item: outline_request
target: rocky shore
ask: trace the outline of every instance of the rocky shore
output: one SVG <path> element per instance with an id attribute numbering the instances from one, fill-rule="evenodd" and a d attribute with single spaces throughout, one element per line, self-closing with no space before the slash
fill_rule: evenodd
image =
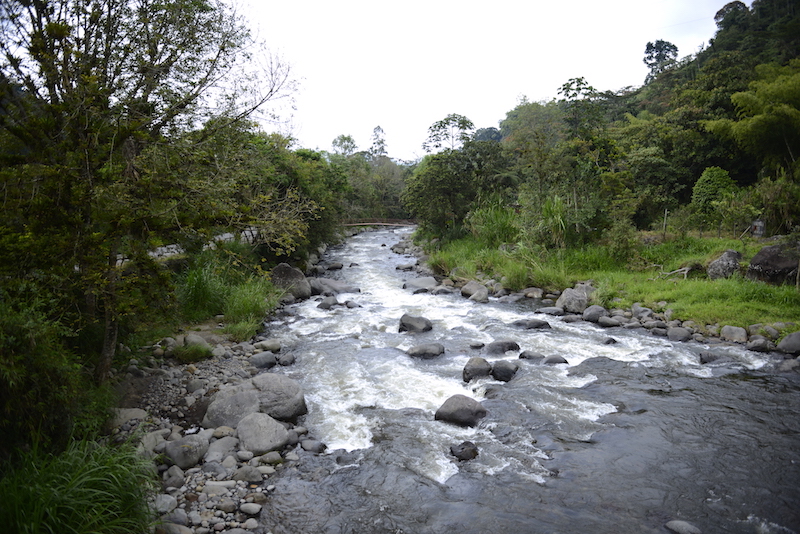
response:
<path id="1" fill-rule="evenodd" d="M 167 338 L 131 359 L 118 384 L 125 400 L 113 424 L 113 439 L 119 442 L 134 438 L 143 454 L 152 459 L 161 481 L 161 489 L 151 504 L 162 520 L 155 532 L 185 534 L 265 532 L 257 519 L 275 486 L 272 482 L 286 467 L 301 462 L 305 456 L 323 453 L 326 447 L 300 424 L 307 409 L 301 385 L 291 376 L 296 354 L 265 334 L 243 343 L 232 343 L 218 333 L 225 318 L 220 317 L 183 335 Z M 477 303 L 488 302 L 490 298 L 510 303 L 533 298 L 541 307 L 534 314 L 513 324 L 520 329 L 549 328 L 548 317 L 559 316 L 562 322 L 587 321 L 606 328 L 642 329 L 677 342 L 700 342 L 710 346 L 735 343 L 749 350 L 773 353 L 779 373 L 800 371 L 800 333 L 791 334 L 775 344 L 785 324 L 753 325 L 746 329 L 727 325 L 703 325 L 673 319 L 666 303 L 654 310 L 636 304 L 630 309 L 608 309 L 591 304 L 592 283 L 583 283 L 556 293 L 533 287 L 514 293 L 493 280 L 472 281 L 435 277 L 420 261 L 397 267 L 419 274 L 407 282 L 406 289 L 411 292 L 456 293 Z M 322 308 L 338 305 L 356 307 L 356 302 L 338 303 L 337 293 L 358 291 L 320 275 L 342 266 L 308 266 L 305 273 L 283 264 L 272 274 L 275 281 L 288 289 L 285 303 L 316 297 Z M 480 404 L 466 398 L 449 400 L 436 414 L 436 419 L 473 426 L 485 413 Z M 517 368 L 513 362 L 499 362 L 492 366 L 476 356 L 465 366 L 463 381 L 490 374 L 500 381 L 512 380 Z M 207 344 L 214 357 L 194 364 L 180 364 L 170 356 L 177 345 Z M 400 329 L 424 331 L 429 323 L 423 318 L 403 316 Z M 411 357 L 432 358 L 443 352 L 439 347 L 421 346 L 410 349 Z M 422 251 L 406 240 L 391 247 L 398 254 L 422 257 Z M 487 352 L 514 350 L 514 340 L 497 340 L 497 346 L 474 346 Z M 719 360 L 712 349 L 700 354 L 701 365 Z M 473 453 L 466 443 L 453 455 L 467 460 Z M 537 361 L 538 355 L 524 351 L 518 357 Z M 541 364 L 560 363 L 542 359 Z"/>

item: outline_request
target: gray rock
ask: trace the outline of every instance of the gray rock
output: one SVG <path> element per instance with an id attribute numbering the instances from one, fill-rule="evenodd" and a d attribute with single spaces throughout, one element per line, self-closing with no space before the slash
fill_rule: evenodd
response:
<path id="1" fill-rule="evenodd" d="M 317 306 L 317 308 L 328 310 L 335 306 L 339 305 L 338 299 L 334 296 L 328 296 L 323 299 Z"/>
<path id="2" fill-rule="evenodd" d="M 478 291 L 482 289 L 487 291 L 488 296 L 488 291 L 483 285 L 476 281 L 472 280 L 461 287 L 460 291 L 462 296 L 466 298 L 470 298 Z"/>
<path id="3" fill-rule="evenodd" d="M 118 427 L 133 419 L 137 419 L 141 421 L 145 420 L 148 415 L 145 410 L 138 408 L 131 408 L 129 409 L 115 409 L 115 416 L 113 422 L 113 427 Z"/>
<path id="4" fill-rule="evenodd" d="M 165 449 L 165 455 L 176 465 L 182 469 L 188 469 L 196 465 L 205 454 L 209 446 L 208 440 L 199 435 L 190 435 L 174 441 L 167 442 Z"/>
<path id="5" fill-rule="evenodd" d="M 426 277 L 421 277 L 409 280 L 403 284 L 403 288 L 408 289 L 414 291 L 421 289 L 430 290 L 438 286 L 438 281 L 433 277 L 430 276 Z"/>
<path id="6" fill-rule="evenodd" d="M 551 329 L 551 324 L 544 320 L 532 318 L 529 319 L 521 319 L 513 322 L 512 325 L 520 328 L 527 329 Z"/>
<path id="7" fill-rule="evenodd" d="M 772 245 L 762 248 L 751 260 L 747 272 L 747 278 L 759 280 L 773 284 L 794 283 L 797 276 L 799 249 L 797 242 L 793 244 Z"/>
<path id="8" fill-rule="evenodd" d="M 300 416 L 304 415 L 308 412 L 303 391 L 298 382 L 282 374 L 270 373 L 263 373 L 251 379 L 252 385 L 256 388 L 259 402 L 260 410 L 274 418 L 285 421 L 294 421 Z"/>
<path id="9" fill-rule="evenodd" d="M 163 522 L 165 523 L 161 523 L 155 527 L 155 534 L 195 534 L 195 532 L 190 528 L 186 526 L 168 522 Z"/>
<path id="10" fill-rule="evenodd" d="M 464 382 L 470 382 L 472 379 L 490 375 L 492 368 L 491 364 L 483 358 L 477 357 L 471 357 L 467 362 L 463 370 L 462 375 Z"/>
<path id="11" fill-rule="evenodd" d="M 566 314 L 563 308 L 552 306 L 548 307 L 543 307 L 536 310 L 539 313 L 555 316 L 562 316 Z"/>
<path id="12" fill-rule="evenodd" d="M 156 511 L 160 514 L 165 514 L 170 512 L 174 510 L 177 506 L 177 499 L 171 495 L 165 494 L 158 494 L 155 498 L 154 506 Z"/>
<path id="13" fill-rule="evenodd" d="M 296 356 L 293 354 L 282 354 L 278 359 L 279 365 L 284 366 L 288 366 L 293 365 L 296 361 Z"/>
<path id="14" fill-rule="evenodd" d="M 690 523 L 680 520 L 672 520 L 665 524 L 665 527 L 669 530 L 678 534 L 702 534 L 702 531 L 698 528 Z"/>
<path id="15" fill-rule="evenodd" d="M 713 280 L 715 279 L 728 278 L 738 271 L 740 267 L 740 262 L 743 256 L 738 251 L 728 249 L 720 257 L 710 263 L 707 269 L 707 274 L 709 278 Z"/>
<path id="16" fill-rule="evenodd" d="M 432 325 L 431 321 L 423 317 L 412 316 L 408 314 L 404 314 L 400 319 L 399 332 L 407 331 L 413 333 L 419 333 L 432 330 Z"/>
<path id="17" fill-rule="evenodd" d="M 285 263 L 281 263 L 274 267 L 271 272 L 271 280 L 274 286 L 287 292 L 297 299 L 308 299 L 311 295 L 311 288 L 309 283 L 302 271 Z"/>
<path id="18" fill-rule="evenodd" d="M 460 460 L 464 461 L 468 461 L 473 459 L 478 456 L 478 450 L 477 446 L 473 443 L 469 441 L 466 441 L 458 445 L 454 445 L 450 447 L 451 454 Z"/>
<path id="19" fill-rule="evenodd" d="M 194 392 L 204 388 L 208 385 L 208 380 L 199 378 L 195 378 L 188 381 L 186 388 L 189 393 L 194 393 Z"/>
<path id="20" fill-rule="evenodd" d="M 489 300 L 489 296 L 488 289 L 482 286 L 475 290 L 469 298 L 470 301 L 481 303 L 487 303 Z"/>
<path id="21" fill-rule="evenodd" d="M 749 340 L 746 345 L 746 349 L 751 351 L 758 352 L 768 352 L 775 349 L 774 345 L 771 341 L 766 338 L 762 336 L 751 336 Z"/>
<path id="22" fill-rule="evenodd" d="M 243 481 L 255 483 L 259 483 L 263 480 L 263 476 L 259 470 L 255 467 L 247 465 L 249 466 L 243 466 L 237 469 L 233 474 L 231 478 L 237 481 Z"/>
<path id="23" fill-rule="evenodd" d="M 546 357 L 543 363 L 549 365 L 564 364 L 569 362 L 566 359 L 562 357 L 557 355 Z"/>
<path id="24" fill-rule="evenodd" d="M 518 343 L 512 340 L 497 340 L 499 341 L 494 341 L 488 344 L 485 348 L 486 353 L 490 355 L 501 355 L 508 351 L 516 351 L 521 349 Z"/>
<path id="25" fill-rule="evenodd" d="M 269 369 L 277 365 L 277 359 L 274 353 L 267 351 L 257 353 L 250 357 L 249 363 L 257 368 L 262 369 Z"/>
<path id="26" fill-rule="evenodd" d="M 238 444 L 239 440 L 232 436 L 227 436 L 216 440 L 210 444 L 207 451 L 204 456 L 204 461 L 208 463 L 211 462 L 220 462 L 231 453 L 233 452 Z"/>
<path id="27" fill-rule="evenodd" d="M 789 354 L 800 354 L 800 331 L 796 332 L 790 333 L 779 342 L 777 346 L 777 349 L 782 352 Z"/>
<path id="28" fill-rule="evenodd" d="M 240 511 L 248 515 L 254 515 L 259 514 L 262 508 L 262 505 L 254 503 L 243 503 L 239 508 Z"/>
<path id="29" fill-rule="evenodd" d="M 520 353 L 519 358 L 524 359 L 536 361 L 542 361 L 546 358 L 542 354 L 527 350 Z"/>
<path id="30" fill-rule="evenodd" d="M 631 308 L 632 316 L 637 319 L 641 320 L 645 318 L 651 317 L 653 313 L 652 309 L 644 307 L 637 303 L 634 303 Z"/>
<path id="31" fill-rule="evenodd" d="M 494 379 L 500 381 L 507 382 L 513 379 L 519 368 L 519 365 L 511 361 L 502 360 L 494 363 L 491 373 Z"/>
<path id="32" fill-rule="evenodd" d="M 407 351 L 407 356 L 424 359 L 431 359 L 437 357 L 445 352 L 445 348 L 442 344 L 436 343 L 430 343 L 426 344 L 418 345 L 411 348 Z"/>
<path id="33" fill-rule="evenodd" d="M 582 314 L 589 304 L 589 298 L 594 289 L 587 284 L 576 284 L 575 288 L 569 288 L 565 289 L 556 301 L 555 306 L 561 308 L 568 313 Z"/>
<path id="34" fill-rule="evenodd" d="M 734 342 L 739 343 L 746 343 L 748 339 L 747 332 L 744 328 L 734 326 L 726 325 L 721 328 L 720 333 L 720 338 L 726 341 Z"/>
<path id="35" fill-rule="evenodd" d="M 591 322 L 597 323 L 600 317 L 607 317 L 609 314 L 607 309 L 602 306 L 598 305 L 591 305 L 586 308 L 583 312 L 583 320 Z"/>
<path id="36" fill-rule="evenodd" d="M 280 352 L 282 347 L 280 341 L 276 339 L 269 339 L 267 340 L 262 340 L 253 344 L 254 348 L 264 351 L 269 351 L 275 353 Z"/>
<path id="37" fill-rule="evenodd" d="M 684 342 L 692 339 L 692 333 L 688 329 L 681 327 L 674 327 L 667 329 L 667 336 L 670 341 L 677 342 Z"/>
<path id="38" fill-rule="evenodd" d="M 305 451 L 314 453 L 319 454 L 323 453 L 327 448 L 325 444 L 317 440 L 309 439 L 305 439 L 300 442 L 301 448 Z"/>
<path id="39" fill-rule="evenodd" d="M 620 326 L 622 323 L 619 318 L 615 317 L 604 316 L 600 316 L 597 321 L 597 323 L 599 326 L 607 328 Z"/>
<path id="40" fill-rule="evenodd" d="M 237 428 L 237 434 L 244 449 L 251 451 L 258 456 L 273 451 L 281 450 L 288 442 L 288 432 L 282 424 L 268 415 L 263 413 L 253 413 L 243 418 Z"/>
<path id="41" fill-rule="evenodd" d="M 257 412 L 260 404 L 257 394 L 253 391 L 245 391 L 238 388 L 231 388 L 221 391 L 215 395 L 207 410 L 202 422 L 202 426 L 206 428 L 216 428 L 222 426 L 226 426 L 235 428 L 243 417 L 249 414 Z"/>
<path id="42" fill-rule="evenodd" d="M 451 397 L 435 412 L 435 420 L 439 420 L 456 424 L 460 426 L 476 426 L 481 419 L 486 416 L 488 412 L 479 402 L 464 395 L 457 394 Z"/>

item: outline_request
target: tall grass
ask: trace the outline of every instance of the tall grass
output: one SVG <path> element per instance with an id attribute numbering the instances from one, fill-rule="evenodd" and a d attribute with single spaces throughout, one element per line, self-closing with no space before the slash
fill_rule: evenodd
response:
<path id="1" fill-rule="evenodd" d="M 651 307 L 658 307 L 658 303 L 665 302 L 675 318 L 706 324 L 718 323 L 745 327 L 754 324 L 792 321 L 800 316 L 800 293 L 793 286 L 772 286 L 738 276 L 722 280 L 710 280 L 702 274 L 684 280 L 682 276 L 667 279 L 660 274 L 688 265 L 706 266 L 728 248 L 740 251 L 747 262 L 762 246 L 755 242 L 712 238 L 702 239 L 687 237 L 651 245 L 637 245 L 631 262 L 620 261 L 619 251 L 610 246 L 593 245 L 576 248 L 548 250 L 528 245 L 519 245 L 510 253 L 486 247 L 481 241 L 472 237 L 447 243 L 429 257 L 432 267 L 442 274 L 457 278 L 495 278 L 513 290 L 533 285 L 549 290 L 561 290 L 579 281 L 592 280 L 598 289 L 594 298 L 598 303 L 611 307 L 628 307 L 636 301 Z"/>
<path id="2" fill-rule="evenodd" d="M 236 341 L 247 340 L 255 334 L 268 313 L 276 307 L 281 294 L 270 282 L 267 274 L 260 268 L 261 260 L 248 247 L 235 243 L 225 243 L 213 250 L 206 250 L 196 258 L 179 286 L 179 298 L 185 318 L 190 321 L 200 321 L 221 314 L 225 316 L 225 332 Z"/>
<path id="3" fill-rule="evenodd" d="M 152 463 L 139 456 L 133 446 L 106 447 L 91 441 L 72 442 L 63 453 L 56 455 L 44 453 L 35 447 L 14 460 L 13 468 L 0 482 L 0 522 L 4 531 L 25 534 L 137 534 L 147 532 L 153 520 L 147 502 L 147 494 L 154 486 L 155 480 L 151 473 Z"/>

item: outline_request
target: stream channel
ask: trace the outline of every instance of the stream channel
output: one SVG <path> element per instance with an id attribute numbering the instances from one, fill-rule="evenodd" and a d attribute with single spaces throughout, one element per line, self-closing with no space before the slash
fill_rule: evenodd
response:
<path id="1" fill-rule="evenodd" d="M 301 422 L 313 436 L 329 445 L 325 455 L 302 454 L 300 462 L 283 470 L 260 518 L 262 532 L 275 534 L 302 533 L 666 533 L 666 521 L 685 520 L 705 533 L 800 533 L 800 375 L 775 372 L 775 356 L 750 352 L 736 346 L 672 343 L 643 330 L 603 329 L 586 322 L 570 323 L 535 312 L 542 303 L 528 298 L 515 303 L 476 304 L 458 295 L 413 294 L 401 286 L 416 274 L 395 269 L 414 260 L 389 250 L 411 229 L 365 232 L 328 251 L 322 263 L 340 261 L 346 266 L 332 276 L 362 289 L 359 293 L 337 295 L 340 303 L 351 299 L 362 307 L 319 309 L 314 298 L 288 307 L 287 313 L 267 323 L 268 333 L 296 352 L 298 364 L 286 370 L 304 387 L 309 413 Z M 434 420 L 434 413 L 448 397 L 460 393 L 481 401 L 489 412 L 477 428 L 464 428 Z M 508 383 L 485 378 L 465 384 L 462 369 L 470 356 L 513 360 L 521 365 L 517 375 Z M 518 359 L 519 351 L 491 357 L 469 344 L 514 339 L 523 350 L 564 357 L 568 364 L 548 365 Z M 398 333 L 399 319 L 405 313 L 430 319 L 434 330 L 421 334 Z M 411 346 L 432 342 L 444 344 L 447 352 L 433 360 L 412 359 L 404 353 Z M 479 457 L 461 462 L 452 457 L 449 447 L 467 440 L 477 444 Z M 535 317 L 549 321 L 550 330 L 522 330 L 510 325 L 514 320 Z M 709 350 L 729 356 L 727 363 L 700 365 L 699 352 Z M 618 343 L 604 344 L 610 336 Z"/>

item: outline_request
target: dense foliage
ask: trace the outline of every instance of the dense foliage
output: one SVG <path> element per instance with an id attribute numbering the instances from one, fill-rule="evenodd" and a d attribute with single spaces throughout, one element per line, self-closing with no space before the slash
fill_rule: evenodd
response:
<path id="1" fill-rule="evenodd" d="M 443 149 L 426 157 L 415 170 L 404 195 L 405 204 L 428 234 L 444 237 L 463 235 L 473 214 L 495 205 L 498 199 L 517 213 L 514 241 L 554 249 L 597 242 L 619 242 L 619 238 L 636 230 L 665 229 L 666 225 L 681 233 L 705 228 L 741 234 L 755 218 L 763 218 L 770 233 L 792 233 L 800 224 L 800 68 L 800 4 L 796 1 L 755 0 L 749 8 L 738 0 L 724 5 L 714 17 L 719 29 L 707 48 L 679 60 L 676 45 L 659 39 L 646 44 L 644 62 L 651 69 L 643 87 L 601 92 L 583 78 L 568 79 L 558 90 L 560 98 L 547 102 L 531 102 L 524 99 L 501 121 L 497 138 L 484 128 L 472 135 L 472 122 L 454 114 L 431 126 L 425 147 Z M 503 157 L 492 158 L 479 177 L 469 162 L 480 132 L 482 143 L 494 143 Z"/>

